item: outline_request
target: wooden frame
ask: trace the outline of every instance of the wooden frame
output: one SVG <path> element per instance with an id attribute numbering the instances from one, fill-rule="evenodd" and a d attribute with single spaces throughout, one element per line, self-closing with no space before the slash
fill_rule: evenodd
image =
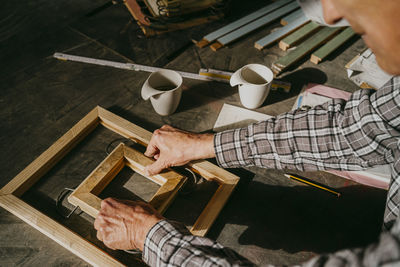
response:
<path id="1" fill-rule="evenodd" d="M 92 265 L 97 266 L 123 266 L 123 264 L 90 242 L 54 220 L 34 208 L 22 200 L 21 196 L 31 187 L 74 147 L 100 124 L 117 133 L 142 145 L 147 145 L 151 138 L 151 133 L 136 125 L 98 106 L 91 111 L 22 171 L 0 190 L 0 206 L 18 217 L 62 246 Z M 192 233 L 197 235 L 204 236 L 216 218 L 232 192 L 239 180 L 239 177 L 205 160 L 192 162 L 187 165 L 190 169 L 199 174 L 206 179 L 216 181 L 220 184 L 218 188 L 194 225 L 192 229 Z"/>
<path id="2" fill-rule="evenodd" d="M 158 212 L 163 213 L 176 195 L 179 190 L 187 178 L 171 170 L 167 170 L 157 175 L 151 176 L 147 176 L 143 173 L 146 166 L 155 162 L 141 153 L 121 143 L 99 165 L 74 191 L 68 198 L 68 201 L 93 217 L 97 217 L 99 211 L 101 207 L 101 200 L 98 196 L 101 192 L 116 176 L 126 165 L 131 169 L 161 186 L 149 202 Z"/>

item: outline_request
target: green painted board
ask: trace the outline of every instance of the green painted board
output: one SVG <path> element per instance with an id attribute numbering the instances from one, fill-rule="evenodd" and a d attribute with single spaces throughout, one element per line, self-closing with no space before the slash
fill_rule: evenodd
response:
<path id="1" fill-rule="evenodd" d="M 310 22 L 305 25 L 288 36 L 281 40 L 280 44 L 279 42 L 279 46 L 282 50 L 286 51 L 289 48 L 297 44 L 316 31 L 322 27 L 318 24 L 314 22 Z"/>
<path id="2" fill-rule="evenodd" d="M 309 19 L 304 15 L 294 21 L 285 26 L 278 29 L 261 39 L 255 42 L 255 47 L 260 50 L 276 41 L 283 38 L 291 33 L 301 27 L 305 24 L 309 22 Z"/>
<path id="3" fill-rule="evenodd" d="M 310 37 L 295 49 L 291 51 L 272 65 L 272 69 L 275 74 L 279 74 L 280 73 L 287 68 L 306 56 L 310 53 L 316 48 L 327 40 L 342 29 L 338 27 L 334 28 L 330 27 L 324 27 L 319 31 L 315 34 Z"/>
<path id="4" fill-rule="evenodd" d="M 355 35 L 355 32 L 349 27 L 336 36 L 331 40 L 312 54 L 310 61 L 316 64 L 317 64 L 342 45 L 348 40 Z"/>

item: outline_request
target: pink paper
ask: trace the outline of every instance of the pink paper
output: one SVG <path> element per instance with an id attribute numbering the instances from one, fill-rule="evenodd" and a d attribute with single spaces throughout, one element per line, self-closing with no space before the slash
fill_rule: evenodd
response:
<path id="1" fill-rule="evenodd" d="M 342 177 L 356 182 L 362 184 L 370 186 L 387 190 L 389 186 L 389 181 L 378 180 L 371 177 L 365 176 L 361 174 L 357 173 L 354 173 L 350 171 L 342 171 L 330 170 L 326 172 L 328 172 Z"/>
<path id="2" fill-rule="evenodd" d="M 311 83 L 309 83 L 306 88 L 306 92 L 328 97 L 331 98 L 338 98 L 346 100 L 350 99 L 351 93 L 334 88 L 323 85 Z"/>

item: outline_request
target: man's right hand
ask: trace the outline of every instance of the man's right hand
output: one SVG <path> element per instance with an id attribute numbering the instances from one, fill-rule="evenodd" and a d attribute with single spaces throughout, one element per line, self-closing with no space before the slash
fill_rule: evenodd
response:
<path id="1" fill-rule="evenodd" d="M 213 134 L 197 134 L 183 131 L 168 125 L 165 125 L 155 131 L 146 150 L 145 155 L 149 157 L 154 157 L 155 162 L 145 168 L 145 173 L 148 175 L 154 175 L 159 173 L 164 169 L 173 166 L 181 166 L 193 160 L 215 157 L 213 141 Z"/>

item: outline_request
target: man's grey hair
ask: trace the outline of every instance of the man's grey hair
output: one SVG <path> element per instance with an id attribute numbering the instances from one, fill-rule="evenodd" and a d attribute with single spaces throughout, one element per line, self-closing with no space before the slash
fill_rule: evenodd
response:
<path id="1" fill-rule="evenodd" d="M 322 7 L 321 2 L 320 0 L 297 0 L 297 1 L 301 7 L 306 16 L 313 21 L 314 21 L 323 25 L 334 27 L 349 26 L 349 24 L 347 20 L 343 19 L 332 25 L 327 24 L 325 20 L 324 20 Z"/>

